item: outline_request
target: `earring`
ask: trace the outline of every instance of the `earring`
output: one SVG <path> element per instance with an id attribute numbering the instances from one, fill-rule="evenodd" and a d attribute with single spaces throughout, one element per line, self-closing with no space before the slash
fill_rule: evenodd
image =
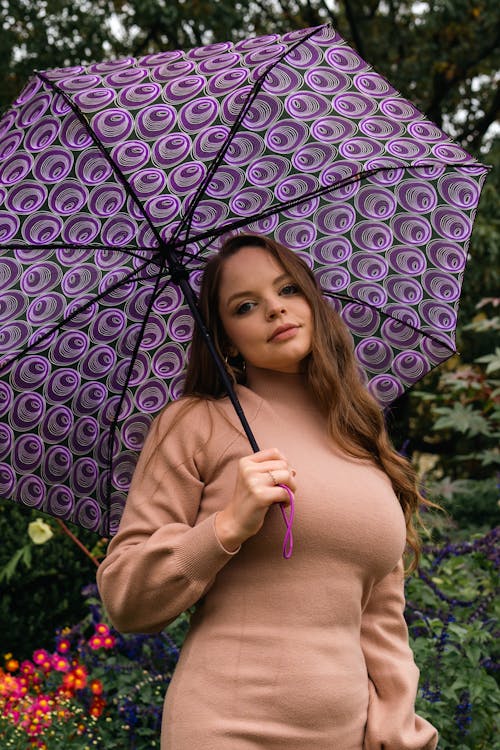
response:
<path id="1" fill-rule="evenodd" d="M 227 352 L 224 356 L 224 363 L 229 374 L 235 383 L 239 382 L 245 376 L 246 370 L 246 362 L 237 351 L 233 354 Z M 233 360 L 231 363 L 230 359 Z"/>

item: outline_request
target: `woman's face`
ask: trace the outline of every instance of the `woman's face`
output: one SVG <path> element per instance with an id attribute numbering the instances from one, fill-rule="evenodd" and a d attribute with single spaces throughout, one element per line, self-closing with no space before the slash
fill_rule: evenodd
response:
<path id="1" fill-rule="evenodd" d="M 309 304 L 291 277 L 269 252 L 260 247 L 250 246 L 242 248 L 224 262 L 219 290 L 219 313 L 224 329 L 231 344 L 230 355 L 240 354 L 247 363 L 256 367 L 283 372 L 298 372 L 302 361 L 311 352 L 313 327 L 312 312 Z"/>

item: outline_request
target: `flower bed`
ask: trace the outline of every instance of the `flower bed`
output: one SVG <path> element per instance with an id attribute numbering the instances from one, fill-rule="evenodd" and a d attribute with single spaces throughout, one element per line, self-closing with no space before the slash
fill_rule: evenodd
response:
<path id="1" fill-rule="evenodd" d="M 159 635 L 119 635 L 106 621 L 95 585 L 84 588 L 89 615 L 81 622 L 56 634 L 55 650 L 36 649 L 31 659 L 20 663 L 9 653 L 0 672 L 0 745 L 2 749 L 31 750 L 95 749 L 100 750 L 148 750 L 159 746 L 159 741 L 163 701 L 188 624 L 188 616 L 184 615 Z M 418 711 L 438 727 L 441 735 L 439 750 L 493 750 L 499 737 L 500 693 L 498 685 L 498 646 L 499 624 L 498 601 L 499 533 L 497 529 L 470 541 L 426 547 L 420 568 L 407 582 L 407 620 L 416 660 L 421 670 L 421 682 L 417 703 Z"/>

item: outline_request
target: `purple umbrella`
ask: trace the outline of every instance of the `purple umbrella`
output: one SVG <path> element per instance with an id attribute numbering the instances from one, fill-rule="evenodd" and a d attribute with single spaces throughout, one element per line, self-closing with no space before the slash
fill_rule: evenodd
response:
<path id="1" fill-rule="evenodd" d="M 487 170 L 403 98 L 328 26 L 199 48 L 37 73 L 0 123 L 0 495 L 107 535 L 117 529 L 136 459 L 154 414 L 182 392 L 183 368 L 191 337 L 196 292 L 204 265 L 226 235 L 239 230 L 272 236 L 304 257 L 352 332 L 358 359 L 367 374 L 368 388 L 385 406 L 455 351 L 454 333 L 461 283 L 474 216 Z M 240 412 L 254 450 L 256 445 Z"/>

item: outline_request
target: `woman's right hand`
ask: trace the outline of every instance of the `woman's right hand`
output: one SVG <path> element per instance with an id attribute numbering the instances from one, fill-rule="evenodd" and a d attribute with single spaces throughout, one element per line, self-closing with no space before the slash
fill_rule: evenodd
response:
<path id="1" fill-rule="evenodd" d="M 273 448 L 261 451 L 240 459 L 235 489 L 232 499 L 224 509 L 216 514 L 215 529 L 220 543 L 229 551 L 235 551 L 241 544 L 260 530 L 264 522 L 265 516 L 271 505 L 278 503 L 290 504 L 288 492 L 277 485 L 282 484 L 288 486 L 293 493 L 296 488 L 295 473 L 279 450 Z"/>

